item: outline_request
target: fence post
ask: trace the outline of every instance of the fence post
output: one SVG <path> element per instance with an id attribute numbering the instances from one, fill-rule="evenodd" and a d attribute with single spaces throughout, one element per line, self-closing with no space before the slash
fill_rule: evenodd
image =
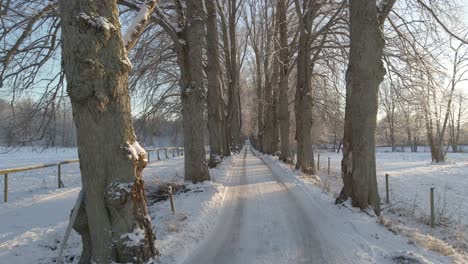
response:
<path id="1" fill-rule="evenodd" d="M 76 219 L 84 195 L 83 191 L 80 191 L 76 202 L 74 207 L 72 211 L 72 216 L 71 214 L 70 220 L 60 247 L 59 254 L 57 260 L 57 264 L 62 264 L 63 262 L 62 261 L 63 251 L 66 245 L 72 228 Z"/>
<path id="2" fill-rule="evenodd" d="M 165 151 L 166 159 L 169 159 L 168 153 L 168 149 L 166 147 Z"/>
<path id="3" fill-rule="evenodd" d="M 58 163 L 57 168 L 58 184 L 58 188 L 61 188 L 61 165 L 62 164 Z"/>
<path id="4" fill-rule="evenodd" d="M 151 150 L 148 150 L 147 153 L 147 158 L 149 164 L 150 162 L 150 156 Z"/>
<path id="5" fill-rule="evenodd" d="M 178 146 L 177 151 L 177 155 L 180 156 L 180 148 Z"/>
<path id="6" fill-rule="evenodd" d="M 160 151 L 161 150 L 157 149 L 157 159 L 160 160 Z"/>
<path id="7" fill-rule="evenodd" d="M 175 213 L 174 200 L 172 186 L 169 186 L 169 192 L 170 202 L 171 210 L 174 214 Z"/>
<path id="8" fill-rule="evenodd" d="M 4 174 L 4 202 L 6 203 L 8 200 L 8 174 Z"/>
<path id="9" fill-rule="evenodd" d="M 172 150 L 173 157 L 175 157 L 175 149 L 173 147 Z"/>
<path id="10" fill-rule="evenodd" d="M 328 157 L 328 174 L 330 174 L 330 157 Z"/>
<path id="11" fill-rule="evenodd" d="M 385 174 L 386 190 L 386 203 L 389 204 L 389 175 L 387 174 Z"/>
<path id="12" fill-rule="evenodd" d="M 431 187 L 430 190 L 430 211 L 431 209 L 430 216 L 430 226 L 433 227 L 434 227 L 435 221 L 435 217 L 434 200 L 434 191 L 435 187 Z"/>
<path id="13" fill-rule="evenodd" d="M 318 171 L 320 171 L 320 153 L 318 153 L 317 168 Z"/>

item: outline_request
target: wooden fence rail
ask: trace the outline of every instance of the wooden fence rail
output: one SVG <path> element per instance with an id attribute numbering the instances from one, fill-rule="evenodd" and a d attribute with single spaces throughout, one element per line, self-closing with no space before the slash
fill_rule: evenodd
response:
<path id="1" fill-rule="evenodd" d="M 4 202 L 6 203 L 8 200 L 8 180 L 9 174 L 39 169 L 57 166 L 57 184 L 58 188 L 65 187 L 61 179 L 61 169 L 62 165 L 74 163 L 78 163 L 80 159 L 74 159 L 72 160 L 66 160 L 52 163 L 32 165 L 28 166 L 12 168 L 4 169 L 0 169 L 0 175 L 4 174 Z M 148 149 L 146 150 L 147 154 L 148 162 L 151 162 L 150 157 L 151 153 L 157 151 L 158 159 L 160 161 L 159 150 L 165 150 L 166 158 L 169 158 L 168 154 L 168 150 L 172 150 L 173 157 L 175 157 L 177 150 L 177 155 L 180 156 L 184 154 L 184 148 L 176 147 L 170 147 L 166 148 L 162 148 Z"/>
<path id="2" fill-rule="evenodd" d="M 184 154 L 184 148 L 182 147 L 165 147 L 167 148 L 162 148 L 146 149 L 148 162 L 151 162 L 151 153 L 156 152 L 157 154 L 157 160 L 161 160 L 160 155 L 160 151 L 164 151 L 166 159 L 169 159 L 169 156 L 168 151 L 172 151 L 172 157 L 181 156 L 185 155 Z"/>
<path id="3" fill-rule="evenodd" d="M 58 188 L 64 187 L 63 183 L 61 179 L 61 166 L 66 164 L 77 163 L 79 162 L 78 158 L 73 160 L 68 160 L 52 163 L 34 165 L 22 167 L 3 169 L 0 170 L 0 175 L 3 174 L 4 176 L 4 202 L 6 203 L 8 200 L 8 175 L 14 173 L 33 170 L 38 169 L 57 166 L 57 178 Z"/>

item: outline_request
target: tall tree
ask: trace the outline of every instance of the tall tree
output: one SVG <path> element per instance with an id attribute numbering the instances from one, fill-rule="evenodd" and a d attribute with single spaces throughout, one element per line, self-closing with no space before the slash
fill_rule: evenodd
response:
<path id="1" fill-rule="evenodd" d="M 207 96 L 208 118 L 208 124 L 210 143 L 210 159 L 209 163 L 210 167 L 214 167 L 220 160 L 223 155 L 223 147 L 225 147 L 223 140 L 226 136 L 223 134 L 224 120 L 224 103 L 220 80 L 221 76 L 220 72 L 219 51 L 217 19 L 217 13 L 215 0 L 205 0 L 205 4 L 207 13 L 206 26 L 207 60 L 206 72 L 208 81 Z"/>
<path id="2" fill-rule="evenodd" d="M 255 69 L 252 74 L 257 98 L 256 99 L 257 102 L 256 111 L 257 138 L 255 147 L 260 151 L 263 152 L 263 133 L 264 125 L 263 121 L 264 103 L 264 92 L 262 71 L 263 67 L 264 50 L 265 40 L 263 36 L 262 17 L 260 13 L 258 3 L 256 0 L 249 0 L 248 2 L 250 18 L 246 17 L 244 20 L 246 21 L 246 25 L 249 31 L 249 39 L 254 55 L 253 63 Z"/>
<path id="3" fill-rule="evenodd" d="M 230 131 L 233 144 L 239 146 L 242 144 L 241 139 L 241 128 L 242 124 L 241 113 L 240 90 L 240 69 L 238 61 L 238 51 L 237 30 L 238 10 L 241 6 L 240 1 L 236 0 L 229 0 L 229 17 L 228 15 L 229 27 L 230 60 L 231 66 L 230 66 L 229 95 L 229 104 L 228 119 L 230 122 Z"/>
<path id="4" fill-rule="evenodd" d="M 158 254 L 154 244 L 155 237 L 147 210 L 142 171 L 147 163 L 146 153 L 138 144 L 133 128 L 128 85 L 128 78 L 131 67 L 120 31 L 119 12 L 116 1 L 77 0 L 71 1 L 61 0 L 59 3 L 62 33 L 62 55 L 67 84 L 67 89 L 72 105 L 74 120 L 77 131 L 77 141 L 84 196 L 84 203 L 80 211 L 80 225 L 74 226 L 83 238 L 83 252 L 80 263 L 94 263 L 126 262 L 143 263 Z M 136 242 L 132 237 L 132 233 L 142 237 Z"/>
<path id="5" fill-rule="evenodd" d="M 240 87 L 240 71 L 238 51 L 237 30 L 237 22 L 239 18 L 239 10 L 242 6 L 243 0 L 230 0 L 221 2 L 217 0 L 217 4 L 220 11 L 220 15 L 222 35 L 223 49 L 226 72 L 228 100 L 227 113 L 228 131 L 228 136 L 231 146 L 239 146 L 242 144 L 241 139 L 241 127 L 242 123 L 241 116 Z"/>
<path id="6" fill-rule="evenodd" d="M 298 43 L 296 91 L 295 100 L 296 133 L 297 149 L 297 159 L 296 168 L 301 170 L 306 173 L 315 175 L 316 171 L 313 154 L 312 129 L 313 118 L 312 116 L 313 100 L 313 93 L 311 83 L 311 47 L 310 43 L 312 26 L 314 18 L 320 8 L 320 4 L 315 1 L 303 1 L 302 5 L 296 0 L 296 11 L 299 18 L 299 39 Z"/>
<path id="7" fill-rule="evenodd" d="M 454 54 L 451 54 L 452 58 L 450 58 L 453 65 L 452 66 L 449 82 L 449 88 L 443 99 L 446 100 L 445 111 L 442 117 L 442 111 L 435 109 L 440 109 L 441 105 L 436 102 L 437 93 L 433 91 L 431 92 L 434 111 L 426 111 L 426 125 L 428 141 L 430 146 L 432 161 L 435 162 L 445 162 L 447 149 L 444 147 L 446 128 L 448 125 L 450 130 L 450 116 L 453 106 L 454 93 L 456 88 L 459 83 L 468 80 L 465 76 L 468 72 L 468 49 L 466 49 L 466 43 L 450 38 L 450 51 Z M 430 108 L 430 102 L 427 102 L 427 108 Z M 433 115 L 437 115 L 434 118 Z"/>
<path id="8" fill-rule="evenodd" d="M 380 199 L 377 186 L 375 156 L 375 135 L 379 85 L 383 80 L 385 72 L 382 61 L 383 49 L 385 44 L 381 28 L 387 16 L 396 0 L 387 1 L 381 6 L 377 7 L 376 1 L 358 0 L 350 2 L 350 52 L 348 68 L 346 75 L 346 103 L 344 145 L 342 165 L 342 170 L 344 186 L 337 203 L 351 197 L 352 205 L 365 210 L 370 205 L 376 213 L 380 215 Z"/>
<path id="9" fill-rule="evenodd" d="M 268 8 L 268 0 L 266 0 L 264 5 L 262 29 L 263 27 L 263 34 L 265 38 L 265 53 L 263 63 L 264 82 L 263 97 L 263 118 L 262 145 L 263 152 L 267 154 L 274 154 L 278 149 L 278 121 L 277 116 L 278 94 L 278 76 L 279 62 L 275 54 L 278 49 L 278 45 L 276 40 L 277 26 L 275 18 L 275 12 L 274 8 Z"/>
<path id="10" fill-rule="evenodd" d="M 278 42 L 279 46 L 279 85 L 279 106 L 278 113 L 280 132 L 280 159 L 284 162 L 290 162 L 289 137 L 290 133 L 289 106 L 288 98 L 289 82 L 288 83 L 289 75 L 290 54 L 288 44 L 288 36 L 287 9 L 286 0 L 277 0 L 277 12 L 279 32 L 279 38 Z"/>
<path id="11" fill-rule="evenodd" d="M 205 180 L 209 180 L 210 176 L 206 162 L 204 143 L 204 127 L 199 125 L 203 123 L 203 113 L 205 98 L 205 89 L 203 77 L 203 64 L 202 60 L 203 50 L 204 26 L 204 19 L 203 0 L 190 0 L 186 2 L 186 14 L 185 25 L 183 33 L 186 39 L 186 45 L 182 45 L 182 50 L 178 55 L 178 61 L 181 71 L 181 94 L 184 132 L 185 166 L 185 179 L 194 182 L 201 182 Z M 182 17 L 182 10 L 179 16 Z"/>

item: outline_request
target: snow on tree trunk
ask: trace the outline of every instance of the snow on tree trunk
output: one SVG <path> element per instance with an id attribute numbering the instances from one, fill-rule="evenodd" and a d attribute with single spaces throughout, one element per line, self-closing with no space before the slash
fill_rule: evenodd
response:
<path id="1" fill-rule="evenodd" d="M 138 144 L 133 128 L 128 83 L 128 78 L 131 68 L 120 32 L 119 11 L 116 2 L 104 2 L 91 0 L 63 1 L 59 4 L 62 30 L 62 54 L 67 83 L 67 91 L 72 104 L 73 116 L 77 131 L 77 141 L 82 179 L 82 187 L 85 197 L 79 218 L 81 223 L 74 226 L 82 236 L 84 248 L 82 263 L 87 262 L 103 263 L 118 262 L 144 263 L 158 254 L 154 244 L 155 237 L 147 210 L 142 171 L 147 164 L 146 153 Z"/>
<path id="2" fill-rule="evenodd" d="M 178 55 L 178 62 L 181 69 L 181 95 L 184 132 L 185 181 L 200 182 L 211 179 L 205 157 L 204 139 L 203 114 L 205 98 L 205 89 L 203 79 L 203 71 L 202 56 L 204 32 L 204 23 L 203 0 L 192 0 L 187 1 L 186 22 L 185 28 L 186 44 Z"/>

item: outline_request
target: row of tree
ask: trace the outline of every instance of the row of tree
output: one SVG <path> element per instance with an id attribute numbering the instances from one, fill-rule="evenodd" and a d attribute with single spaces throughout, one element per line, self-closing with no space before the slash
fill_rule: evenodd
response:
<path id="1" fill-rule="evenodd" d="M 283 162 L 293 162 L 291 150 L 296 149 L 296 167 L 306 173 L 316 174 L 313 151 L 313 144 L 322 125 L 317 121 L 327 121 L 334 132 L 334 139 L 343 141 L 342 175 L 344 187 L 337 202 L 351 198 L 353 206 L 365 209 L 371 206 L 379 215 L 380 209 L 375 167 L 375 134 L 377 123 L 379 86 L 385 80 L 391 90 L 389 112 L 385 114 L 390 124 L 395 109 L 391 100 L 397 98 L 422 115 L 434 161 L 440 161 L 445 134 L 453 112 L 452 101 L 457 84 L 463 80 L 463 51 L 466 43 L 459 25 L 456 2 L 451 0 L 418 1 L 374 0 L 333 1 L 277 0 L 160 0 L 115 0 L 1 1 L 1 85 L 16 94 L 26 90 L 35 90 L 53 101 L 64 86 L 70 99 L 76 131 L 83 190 L 86 195 L 74 228 L 82 235 L 83 249 L 80 263 L 100 263 L 121 262 L 144 263 L 158 254 L 154 244 L 155 237 L 147 210 L 142 171 L 147 163 L 146 154 L 137 141 L 131 109 L 131 99 L 141 113 L 142 120 L 150 120 L 155 113 L 163 112 L 170 116 L 181 112 L 185 153 L 185 179 L 196 183 L 210 179 L 208 165 L 215 166 L 221 158 L 230 154 L 230 148 L 242 145 L 241 129 L 250 126 L 258 148 L 265 153 L 279 153 Z M 448 78 L 439 56 L 447 43 L 453 43 L 456 64 Z M 208 125 L 210 156 L 208 164 L 205 155 L 205 118 Z M 128 242 L 129 233 L 144 234 L 144 239 L 137 244 Z M 256 100 L 240 97 L 248 94 L 249 86 L 253 88 Z M 241 112 L 241 103 L 253 108 L 245 109 Z M 449 89 L 438 89 L 448 84 Z"/>
<path id="2" fill-rule="evenodd" d="M 41 105 L 42 101 L 30 97 L 9 103 L 0 99 L 0 141 L 0 145 L 9 149 L 26 146 L 47 148 L 50 147 L 76 147 L 76 133 L 70 104 L 66 98 L 62 98 L 59 102 L 46 105 Z M 135 133 L 141 140 L 141 144 L 145 146 L 154 146 L 158 147 L 173 146 L 183 146 L 182 126 L 181 121 L 177 116 L 171 119 L 165 115 L 153 114 L 134 118 Z"/>
<path id="3" fill-rule="evenodd" d="M 316 174 L 312 145 L 318 141 L 317 126 L 335 127 L 334 142 L 342 141 L 343 149 L 342 172 L 344 187 L 337 202 L 351 198 L 353 205 L 364 209 L 371 206 L 378 215 L 380 211 L 380 200 L 377 188 L 375 161 L 375 149 L 379 99 L 381 107 L 381 123 L 386 125 L 391 146 L 395 149 L 397 128 L 401 127 L 406 135 L 406 142 L 415 150 L 422 141 L 429 145 L 433 162 L 444 162 L 448 143 L 456 147 L 459 143 L 462 120 L 464 95 L 457 91 L 467 78 L 467 29 L 460 20 L 459 6 L 456 1 L 388 1 L 278 1 L 248 1 L 250 17 L 244 18 L 250 34 L 252 84 L 255 88 L 258 103 L 254 139 L 256 147 L 265 153 L 273 154 L 279 151 L 281 160 L 291 162 L 294 143 L 296 150 L 296 168 L 310 174 Z M 289 110 L 294 113 L 294 124 L 290 119 Z M 328 125 L 322 124 L 323 120 L 332 121 Z"/>
<path id="4" fill-rule="evenodd" d="M 191 0 L 187 1 L 135 1 L 131 0 L 113 1 L 77 0 L 73 1 L 1 1 L 2 29 L 0 36 L 3 44 L 1 52 L 2 66 L 0 73 L 3 87 L 8 87 L 14 96 L 24 91 L 38 91 L 45 94 L 49 91 L 57 93 L 65 86 L 70 100 L 76 132 L 84 197 L 74 228 L 82 236 L 83 250 L 80 263 L 109 263 L 113 261 L 123 263 L 144 263 L 158 254 L 154 244 L 155 237 L 147 211 L 142 172 L 147 163 L 146 154 L 137 141 L 133 124 L 130 93 L 137 94 L 138 110 L 143 110 L 141 120 L 149 120 L 157 112 L 181 112 L 185 153 L 185 179 L 196 183 L 210 179 L 205 153 L 204 118 L 206 108 L 211 152 L 210 165 L 215 166 L 223 156 L 230 155 L 230 148 L 241 146 L 240 69 L 242 64 L 237 37 L 237 27 L 242 1 Z M 128 242 L 128 233 L 144 233 L 144 239 L 138 244 Z M 57 60 L 61 61 L 61 68 L 53 63 Z M 53 96 L 49 102 L 56 102 Z"/>

